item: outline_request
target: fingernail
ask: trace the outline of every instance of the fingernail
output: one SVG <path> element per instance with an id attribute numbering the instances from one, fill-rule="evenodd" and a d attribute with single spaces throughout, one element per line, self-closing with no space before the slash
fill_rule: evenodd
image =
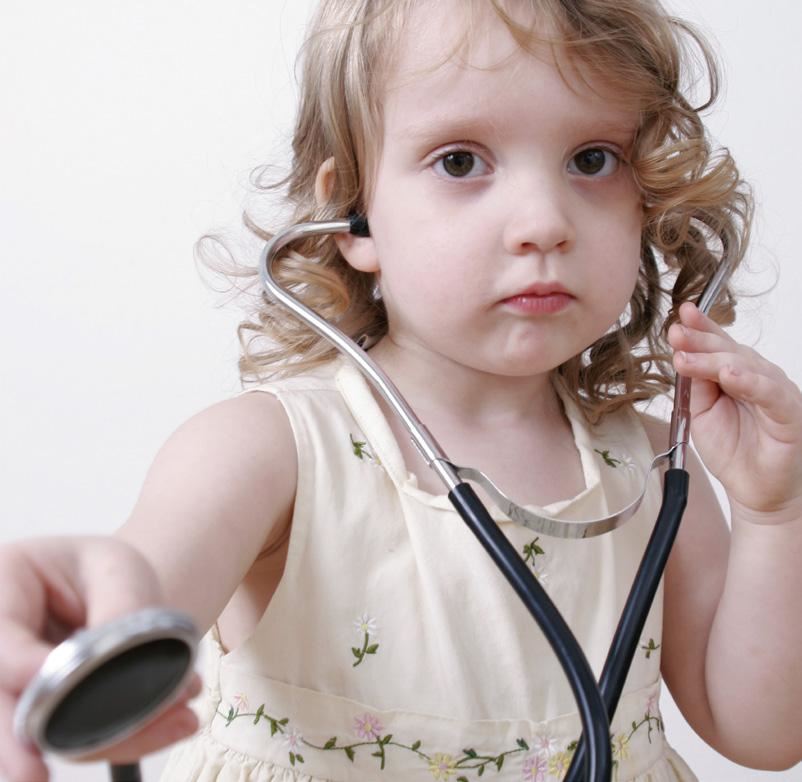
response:
<path id="1" fill-rule="evenodd" d="M 687 363 L 691 363 L 695 360 L 694 356 L 683 351 L 680 351 L 678 355 L 683 362 Z"/>

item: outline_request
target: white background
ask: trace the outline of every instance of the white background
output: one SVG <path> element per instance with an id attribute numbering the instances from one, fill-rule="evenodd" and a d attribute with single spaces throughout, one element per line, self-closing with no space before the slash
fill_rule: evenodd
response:
<path id="1" fill-rule="evenodd" d="M 155 450 L 179 423 L 204 406 L 237 391 L 237 308 L 218 309 L 219 298 L 203 284 L 192 260 L 192 245 L 203 232 L 225 230 L 240 237 L 239 218 L 248 196 L 248 171 L 265 161 L 284 162 L 294 106 L 293 62 L 311 0 L 228 0 L 140 0 L 133 2 L 4 0 L 0 32 L 0 356 L 0 537 L 113 530 L 127 516 Z M 733 151 L 757 192 L 758 218 L 750 263 L 757 273 L 743 283 L 752 289 L 768 287 L 779 269 L 779 285 L 770 295 L 746 304 L 735 332 L 782 366 L 796 383 L 802 382 L 802 354 L 799 349 L 799 297 L 802 272 L 792 234 L 798 227 L 799 139 L 802 133 L 798 84 L 802 66 L 798 37 L 802 8 L 797 0 L 673 0 L 671 6 L 709 31 L 726 66 L 725 92 L 709 123 L 714 135 Z M 665 704 L 668 735 L 702 780 L 802 780 L 802 766 L 780 774 L 740 769 L 722 759 L 695 737 L 669 703 Z M 103 767 L 78 768 L 57 764 L 56 780 L 105 780 Z M 145 762 L 151 780 L 163 761 L 158 756 Z"/>

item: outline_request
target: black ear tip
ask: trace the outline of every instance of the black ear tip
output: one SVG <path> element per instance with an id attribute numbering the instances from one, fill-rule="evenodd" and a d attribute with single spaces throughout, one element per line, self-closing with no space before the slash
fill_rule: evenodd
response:
<path id="1" fill-rule="evenodd" d="M 364 214 L 353 212 L 348 215 L 348 217 L 350 224 L 350 233 L 354 235 L 366 237 L 370 236 L 370 231 L 367 218 Z"/>

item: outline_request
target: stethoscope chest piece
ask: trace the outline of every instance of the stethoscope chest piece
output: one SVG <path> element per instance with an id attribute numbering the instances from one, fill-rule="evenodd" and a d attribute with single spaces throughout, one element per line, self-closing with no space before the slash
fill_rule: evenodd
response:
<path id="1" fill-rule="evenodd" d="M 100 750 L 130 736 L 176 699 L 193 670 L 198 639 L 196 628 L 187 615 L 170 610 L 151 608 L 126 616 L 95 628 L 79 631 L 54 649 L 20 698 L 14 717 L 14 726 L 17 736 L 44 751 L 67 757 L 81 755 Z"/>

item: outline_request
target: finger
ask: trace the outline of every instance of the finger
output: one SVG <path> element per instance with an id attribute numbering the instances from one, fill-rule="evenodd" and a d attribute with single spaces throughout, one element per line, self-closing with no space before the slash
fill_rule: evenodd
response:
<path id="1" fill-rule="evenodd" d="M 732 352 L 745 352 L 750 349 L 737 343 L 727 335 L 722 336 L 717 333 L 695 329 L 680 323 L 673 323 L 668 332 L 668 342 L 674 350 L 680 350 L 693 353 Z"/>
<path id="2" fill-rule="evenodd" d="M 0 688 L 18 694 L 44 660 L 54 644 L 74 630 L 87 625 L 95 625 L 128 612 L 162 602 L 158 581 L 144 557 L 129 546 L 113 539 L 86 538 L 73 541 L 55 539 L 22 542 L 4 547 L 0 553 L 0 645 Z"/>
<path id="3" fill-rule="evenodd" d="M 32 748 L 25 746 L 14 738 L 12 730 L 13 713 L 15 707 L 13 698 L 0 691 L 0 778 L 9 782 L 46 782 L 49 777 L 48 771 L 39 753 Z"/>
<path id="4" fill-rule="evenodd" d="M 691 379 L 692 383 L 691 387 L 690 410 L 691 414 L 694 418 L 707 412 L 717 403 L 724 392 L 718 381 L 718 373 L 710 367 L 709 354 L 688 353 L 684 351 L 675 351 L 673 359 L 674 366 L 677 373 Z"/>
<path id="5" fill-rule="evenodd" d="M 799 425 L 802 418 L 802 401 L 799 390 L 781 373 L 768 375 L 751 366 L 749 361 L 742 356 L 730 353 L 694 354 L 678 351 L 673 358 L 677 372 L 694 379 L 716 383 L 730 398 L 758 406 L 769 419 L 779 424 Z"/>
<path id="6" fill-rule="evenodd" d="M 36 638 L 30 631 L 15 624 L 0 621 L 0 638 L 4 639 L 0 647 L 0 689 L 15 695 L 20 693 L 37 672 L 52 649 L 52 647 Z"/>
<path id="7" fill-rule="evenodd" d="M 797 388 L 790 381 L 783 383 L 773 377 L 730 363 L 724 367 L 720 373 L 720 385 L 729 396 L 757 406 L 769 420 L 784 427 L 791 426 L 789 442 L 795 441 L 799 434 L 798 430 L 802 424 L 802 399 Z M 776 430 L 771 433 L 779 440 L 783 440 L 782 431 Z"/>
<path id="8" fill-rule="evenodd" d="M 698 308 L 697 305 L 691 302 L 684 302 L 680 307 L 678 312 L 680 323 L 690 328 L 715 334 L 731 342 L 734 342 L 733 338 L 718 324 Z"/>
<path id="9" fill-rule="evenodd" d="M 49 589 L 39 576 L 23 545 L 4 546 L 0 563 L 0 638 L 4 639 L 0 647 L 0 688 L 16 694 L 20 691 L 42 663 L 52 647 L 45 639 L 48 591 L 59 592 L 58 588 L 54 586 Z"/>

